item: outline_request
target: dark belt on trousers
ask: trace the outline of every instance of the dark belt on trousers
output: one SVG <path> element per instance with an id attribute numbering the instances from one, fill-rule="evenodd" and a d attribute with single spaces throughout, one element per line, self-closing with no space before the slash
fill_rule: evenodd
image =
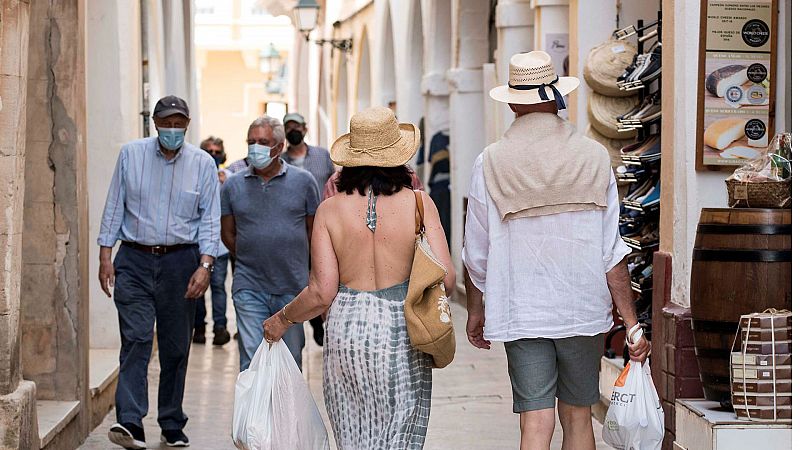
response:
<path id="1" fill-rule="evenodd" d="M 149 253 L 153 255 L 164 255 L 179 250 L 190 248 L 198 247 L 198 244 L 180 244 L 165 246 L 167 245 L 158 245 L 152 246 L 139 244 L 135 242 L 123 241 L 121 245 Z"/>

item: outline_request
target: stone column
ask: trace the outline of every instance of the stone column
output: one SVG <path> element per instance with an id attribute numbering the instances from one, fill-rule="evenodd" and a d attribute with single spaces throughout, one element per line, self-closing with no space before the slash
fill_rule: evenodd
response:
<path id="1" fill-rule="evenodd" d="M 386 2 L 391 14 L 391 27 L 384 32 L 393 33 L 392 41 L 396 44 L 394 48 L 394 54 L 397 59 L 394 66 L 396 85 L 396 114 L 399 121 L 411 123 L 418 125 L 423 113 L 423 100 L 421 90 L 423 71 L 423 37 L 421 8 L 418 0 L 413 1 L 391 2 Z M 415 160 L 411 162 L 412 166 Z"/>
<path id="2" fill-rule="evenodd" d="M 309 49 L 310 45 L 299 32 L 295 32 L 293 36 L 294 37 L 292 50 L 289 54 L 288 67 L 290 81 L 287 88 L 288 108 L 289 112 L 298 112 L 309 122 L 311 114 L 310 104 L 309 59 Z"/>
<path id="3" fill-rule="evenodd" d="M 495 57 L 498 84 L 504 84 L 508 83 L 509 60 L 514 54 L 532 51 L 534 47 L 534 13 L 530 6 L 530 0 L 499 0 L 496 9 L 495 20 L 497 31 L 497 49 Z M 508 108 L 501 108 L 501 115 L 503 119 L 503 130 L 509 126 L 514 118 L 513 112 Z"/>
<path id="4" fill-rule="evenodd" d="M 569 0 L 533 0 L 535 20 L 534 28 L 535 34 L 535 49 L 546 51 L 552 55 L 561 50 L 560 48 L 556 48 L 548 47 L 547 36 L 550 34 L 569 34 Z M 549 46 L 568 44 L 568 40 L 565 42 L 551 42 Z M 556 65 L 556 73 L 563 74 L 562 70 L 563 66 Z M 562 50 L 568 53 L 568 47 Z"/>
<path id="5" fill-rule="evenodd" d="M 570 0 L 570 7 L 569 66 L 570 76 L 581 78 L 582 82 L 578 89 L 569 95 L 569 118 L 576 126 L 578 130 L 586 130 L 588 123 L 587 97 L 591 90 L 583 80 L 583 71 L 586 59 L 592 48 L 608 39 L 616 28 L 616 13 L 617 9 L 615 0 Z"/>
<path id="6" fill-rule="evenodd" d="M 176 95 L 186 100 L 192 114 L 199 117 L 199 105 L 197 101 L 197 95 L 194 54 L 192 0 L 162 0 L 163 20 L 164 29 L 163 33 L 165 74 L 164 86 L 166 95 Z M 199 144 L 199 126 L 190 126 L 187 131 L 187 141 L 196 145 Z M 153 105 L 157 102 L 158 98 L 150 98 Z"/>
<path id="7" fill-rule="evenodd" d="M 482 0 L 452 0 L 453 28 L 452 66 L 447 75 L 450 87 L 450 110 L 457 113 L 450 115 L 451 210 L 452 208 L 451 252 L 455 261 L 460 261 L 463 242 L 464 212 L 463 205 L 469 189 L 472 167 L 476 158 L 482 151 L 485 146 L 485 128 L 479 123 L 484 116 L 483 81 L 482 65 L 488 61 L 488 21 L 490 2 Z M 461 277 L 463 265 L 456 263 L 458 280 L 464 280 Z"/>
<path id="8" fill-rule="evenodd" d="M 425 181 L 426 187 L 429 178 L 431 169 L 427 163 L 430 150 L 430 143 L 433 136 L 440 131 L 449 130 L 450 126 L 450 116 L 449 111 L 450 103 L 447 73 L 451 60 L 451 26 L 451 6 L 450 1 L 423 0 L 421 4 L 422 10 L 424 45 L 424 66 L 425 70 L 422 80 L 422 90 L 424 107 L 425 135 L 424 149 L 425 153 Z"/>
<path id="9" fill-rule="evenodd" d="M 24 217 L 22 297 L 22 359 L 23 375 L 37 383 L 37 400 L 80 401 L 79 414 L 50 445 L 62 448 L 74 448 L 88 432 L 88 360 L 89 338 L 88 313 L 88 225 L 86 179 L 85 44 L 85 0 L 58 1 L 31 0 L 28 74 Z"/>
<path id="10" fill-rule="evenodd" d="M 20 292 L 22 252 L 23 207 L 25 180 L 25 127 L 28 57 L 29 4 L 15 0 L 0 0 L 0 110 L 0 180 L 0 210 L 3 218 L 0 222 L 0 258 L 4 267 L 0 272 L 0 449 L 24 449 L 38 447 L 37 422 L 35 412 L 35 383 L 22 379 L 20 348 Z"/>

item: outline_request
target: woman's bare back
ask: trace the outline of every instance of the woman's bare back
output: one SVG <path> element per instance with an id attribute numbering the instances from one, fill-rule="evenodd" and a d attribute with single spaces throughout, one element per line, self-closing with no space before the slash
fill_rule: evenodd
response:
<path id="1" fill-rule="evenodd" d="M 404 189 L 400 192 L 389 196 L 378 196 L 376 204 L 377 226 L 374 233 L 367 227 L 366 220 L 368 205 L 368 197 L 356 193 L 349 195 L 341 192 L 327 201 L 334 203 L 325 221 L 338 262 L 340 283 L 357 290 L 366 291 L 379 290 L 402 283 L 409 278 L 414 251 L 415 233 L 415 215 L 416 203 L 413 191 L 409 189 Z"/>

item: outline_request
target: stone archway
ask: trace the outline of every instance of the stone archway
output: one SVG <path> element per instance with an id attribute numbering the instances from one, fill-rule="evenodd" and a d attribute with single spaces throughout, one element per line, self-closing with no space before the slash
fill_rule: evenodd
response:
<path id="1" fill-rule="evenodd" d="M 365 26 L 360 39 L 361 45 L 361 49 L 359 53 L 356 84 L 356 111 L 364 110 L 372 105 L 371 92 L 371 61 L 369 37 Z"/>

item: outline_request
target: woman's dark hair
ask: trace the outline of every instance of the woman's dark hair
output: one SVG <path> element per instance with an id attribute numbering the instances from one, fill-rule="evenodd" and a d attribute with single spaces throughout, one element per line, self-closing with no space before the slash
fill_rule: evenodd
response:
<path id="1" fill-rule="evenodd" d="M 406 165 L 394 167 L 375 167 L 371 166 L 353 167 L 344 167 L 341 172 L 339 177 L 336 181 L 336 186 L 338 191 L 350 194 L 357 190 L 361 195 L 367 195 L 367 190 L 371 186 L 374 194 L 388 196 L 401 191 L 404 187 L 412 189 L 412 171 Z"/>

